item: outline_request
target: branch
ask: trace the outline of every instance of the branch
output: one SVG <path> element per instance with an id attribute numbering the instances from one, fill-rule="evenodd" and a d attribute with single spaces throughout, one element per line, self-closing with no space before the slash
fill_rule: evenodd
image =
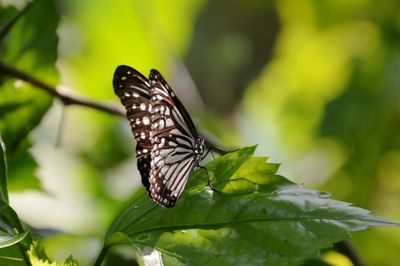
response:
<path id="1" fill-rule="evenodd" d="M 99 103 L 75 94 L 71 91 L 64 88 L 57 88 L 49 85 L 31 76 L 30 75 L 4 63 L 0 59 L 0 73 L 16 78 L 20 79 L 29 83 L 55 97 L 61 100 L 64 105 L 78 105 L 87 107 L 101 111 L 107 113 L 124 117 L 126 116 L 125 111 L 122 107 L 118 107 L 111 104 L 107 104 Z M 230 152 L 233 150 L 227 150 L 219 146 L 213 141 L 209 138 L 205 138 L 206 144 L 211 147 L 218 153 L 222 155 Z"/>
<path id="2" fill-rule="evenodd" d="M 7 65 L 0 61 L 0 73 L 20 79 L 29 83 L 57 98 L 58 98 L 66 105 L 79 105 L 102 111 L 110 114 L 117 115 L 125 117 L 125 112 L 123 109 L 111 104 L 107 104 L 99 103 L 75 94 L 71 91 L 64 88 L 56 88 L 49 85 L 23 72 L 18 70 L 11 66 Z"/>

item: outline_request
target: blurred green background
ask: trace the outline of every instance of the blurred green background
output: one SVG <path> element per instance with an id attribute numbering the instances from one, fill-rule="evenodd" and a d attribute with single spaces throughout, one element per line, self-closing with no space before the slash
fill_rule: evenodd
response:
<path id="1" fill-rule="evenodd" d="M 377 215 L 400 221 L 400 1 L 344 0 L 288 0 L 210 1 L 202 0 L 140 1 L 71 0 L 54 2 L 60 21 L 56 24 L 59 41 L 56 63 L 60 79 L 59 84 L 97 101 L 111 101 L 119 104 L 111 84 L 114 70 L 118 64 L 130 65 L 146 75 L 154 67 L 164 75 L 189 110 L 200 132 L 227 147 L 239 147 L 258 144 L 257 154 L 270 157 L 272 162 L 282 163 L 279 173 L 307 187 L 332 192 L 333 197 L 370 210 Z M 10 202 L 22 219 L 38 228 L 61 230 L 66 233 L 45 238 L 45 248 L 54 258 L 64 258 L 72 253 L 84 264 L 90 262 L 96 254 L 107 226 L 136 188 L 141 185 L 134 155 L 134 143 L 127 121 L 118 117 L 77 106 L 63 108 L 61 102 L 55 101 L 31 136 L 33 144 L 30 150 L 39 166 L 37 173 L 41 189 L 17 179 L 10 179 Z M 400 265 L 400 230 L 396 228 L 375 228 L 353 234 L 353 243 L 367 265 Z M 25 1 L 3 1 L 1 5 L 23 7 Z M 341 266 L 340 259 L 329 257 L 331 263 Z M 61 144 L 56 147 L 57 137 Z"/>

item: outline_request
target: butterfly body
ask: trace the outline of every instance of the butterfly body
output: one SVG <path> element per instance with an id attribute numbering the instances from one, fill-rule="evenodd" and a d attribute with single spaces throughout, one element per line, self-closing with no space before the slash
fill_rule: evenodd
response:
<path id="1" fill-rule="evenodd" d="M 152 199 L 163 207 L 173 207 L 183 191 L 189 176 L 194 167 L 199 165 L 204 152 L 204 139 L 197 132 L 188 112 L 159 72 L 153 69 L 148 79 L 134 69 L 128 66 L 119 66 L 115 71 L 113 83 L 115 93 L 121 100 L 126 109 L 127 118 L 130 122 L 133 135 L 137 141 L 136 152 L 138 163 L 138 168 L 142 178 L 142 182 Z"/>

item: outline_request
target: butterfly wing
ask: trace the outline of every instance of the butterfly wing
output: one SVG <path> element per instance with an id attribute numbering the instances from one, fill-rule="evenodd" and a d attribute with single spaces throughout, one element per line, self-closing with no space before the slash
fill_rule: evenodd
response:
<path id="1" fill-rule="evenodd" d="M 152 70 L 150 74 L 150 100 L 153 110 L 151 124 L 151 129 L 152 135 L 151 142 L 152 146 L 151 153 L 151 166 L 149 182 L 150 184 L 150 195 L 156 202 L 165 207 L 173 207 L 183 191 L 189 176 L 192 170 L 199 162 L 203 153 L 203 140 L 198 135 L 194 125 L 187 111 L 158 71 Z"/>
<path id="2" fill-rule="evenodd" d="M 151 126 L 152 106 L 150 102 L 150 83 L 144 76 L 134 69 L 128 66 L 120 65 L 122 66 L 118 66 L 114 74 L 113 85 L 115 93 L 120 99 L 126 110 L 126 114 L 131 126 L 132 132 L 137 142 L 136 151 L 137 162 L 138 168 L 142 178 L 142 183 L 150 193 L 150 186 L 149 181 L 150 173 L 151 151 L 152 147 L 151 138 Z"/>

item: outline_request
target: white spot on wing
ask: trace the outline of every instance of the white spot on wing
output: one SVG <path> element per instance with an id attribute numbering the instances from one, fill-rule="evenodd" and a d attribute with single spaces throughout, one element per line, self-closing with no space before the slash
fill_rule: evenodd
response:
<path id="1" fill-rule="evenodd" d="M 166 125 L 167 127 L 172 126 L 174 125 L 173 120 L 171 118 L 167 118 L 166 121 Z"/>
<path id="2" fill-rule="evenodd" d="M 165 110 L 165 107 L 162 105 L 160 108 L 160 114 L 163 115 Z"/>
<path id="3" fill-rule="evenodd" d="M 164 120 L 160 120 L 159 123 L 159 128 L 162 129 L 164 128 Z"/>
<path id="4" fill-rule="evenodd" d="M 143 123 L 144 125 L 148 125 L 150 122 L 150 121 L 149 117 L 145 116 L 143 118 Z"/>

